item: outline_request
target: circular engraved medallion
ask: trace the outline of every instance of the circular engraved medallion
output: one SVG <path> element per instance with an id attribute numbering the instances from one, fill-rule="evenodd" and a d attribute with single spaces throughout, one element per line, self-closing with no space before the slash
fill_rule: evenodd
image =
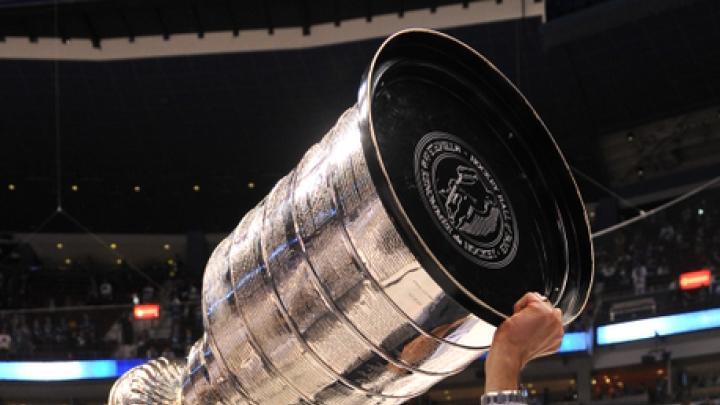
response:
<path id="1" fill-rule="evenodd" d="M 435 131 L 427 134 L 419 141 L 415 149 L 415 177 L 422 200 L 436 223 L 443 231 L 445 236 L 466 257 L 473 262 L 488 268 L 502 268 L 512 261 L 517 251 L 518 237 L 517 226 L 512 207 L 500 184 L 472 148 L 456 136 L 442 132 Z"/>

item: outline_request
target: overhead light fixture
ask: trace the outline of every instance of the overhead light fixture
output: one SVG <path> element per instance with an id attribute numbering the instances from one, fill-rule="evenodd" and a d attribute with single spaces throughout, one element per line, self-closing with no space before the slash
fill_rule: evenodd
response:
<path id="1" fill-rule="evenodd" d="M 56 247 L 59 251 L 60 250 L 64 248 L 64 244 L 62 242 L 58 242 L 56 245 Z"/>
<path id="2" fill-rule="evenodd" d="M 172 266 L 173 264 L 174 266 L 175 262 L 173 259 L 168 259 L 167 262 L 167 264 Z"/>
<path id="3" fill-rule="evenodd" d="M 255 187 L 255 183 L 253 181 L 249 181 L 247 185 L 248 189 L 254 189 Z"/>
<path id="4" fill-rule="evenodd" d="M 72 186 L 71 184 L 71 189 L 73 192 L 77 192 L 79 189 L 78 185 L 74 184 Z"/>
<path id="5" fill-rule="evenodd" d="M 167 251 L 168 249 L 169 251 L 171 247 L 169 243 L 168 245 L 167 243 L 163 245 L 163 249 Z"/>
<path id="6" fill-rule="evenodd" d="M 136 185 L 133 187 L 133 191 L 137 193 L 141 191 L 141 187 L 139 185 Z"/>
<path id="7" fill-rule="evenodd" d="M 10 183 L 9 185 L 8 183 L 8 190 L 11 191 L 15 191 L 16 187 L 14 184 Z"/>
<path id="8" fill-rule="evenodd" d="M 117 265 L 121 265 L 123 262 L 124 261 L 120 258 L 118 258 L 117 257 L 116 262 Z"/>
<path id="9" fill-rule="evenodd" d="M 66 258 L 64 261 L 65 264 L 68 265 L 72 264 L 72 260 L 70 258 Z"/>
<path id="10" fill-rule="evenodd" d="M 200 190 L 200 186 L 196 184 L 197 185 L 193 185 L 193 191 L 195 192 L 199 192 Z"/>
<path id="11" fill-rule="evenodd" d="M 117 248 L 117 244 L 113 242 L 114 243 L 110 243 L 109 247 L 113 250 L 116 250 Z"/>

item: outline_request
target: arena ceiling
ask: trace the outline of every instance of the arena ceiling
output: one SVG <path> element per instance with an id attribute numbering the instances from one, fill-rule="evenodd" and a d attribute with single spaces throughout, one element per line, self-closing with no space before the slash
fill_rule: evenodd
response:
<path id="1" fill-rule="evenodd" d="M 263 28 L 271 34 L 276 28 L 289 27 L 302 27 L 305 35 L 310 34 L 313 25 L 329 22 L 339 26 L 344 21 L 360 17 L 370 21 L 376 16 L 391 13 L 401 15 L 412 10 L 427 9 L 433 12 L 439 7 L 451 4 L 469 5 L 470 0 L 406 0 L 390 1 L 368 0 L 263 0 L 247 1 L 225 0 L 128 0 L 124 1 L 90 0 L 71 1 L 67 0 L 0 0 L 0 7 L 4 10 L 0 15 L 0 36 L 24 36 L 35 42 L 39 37 L 58 36 L 65 38 L 90 38 L 98 48 L 105 39 L 123 37 L 131 41 L 140 36 L 161 35 L 167 38 L 177 33 L 195 33 L 199 36 L 215 31 L 231 31 L 237 36 L 244 30 Z"/>
<path id="2" fill-rule="evenodd" d="M 312 143 L 317 142 L 343 111 L 354 103 L 359 79 L 381 39 L 368 40 L 299 50 L 252 52 L 100 62 L 17 60 L 0 59 L 0 217 L 0 231 L 27 232 L 36 229 L 57 206 L 57 181 L 59 173 L 63 207 L 89 229 L 99 232 L 183 232 L 191 229 L 212 232 L 226 232 L 290 170 Z M 603 5 L 545 23 L 538 18 L 446 29 L 482 52 L 524 91 L 549 126 L 573 166 L 603 182 L 611 182 L 597 149 L 601 136 L 645 123 L 720 103 L 720 4 L 713 0 L 677 1 L 674 8 L 659 12 L 648 7 L 630 20 L 616 8 Z M 61 216 L 43 229 L 55 232 L 78 231 L 77 224 Z M 41 35 L 47 16 L 28 14 L 28 25 L 38 27 L 34 35 Z M 277 14 L 273 24 L 301 24 L 296 6 L 293 16 Z M 588 201 L 606 196 L 581 180 L 582 191 Z M 128 34 L 124 30 L 96 28 L 97 37 Z M 606 25 L 588 30 L 567 29 L 601 19 Z M 106 7 L 110 2 L 71 2 L 66 6 Z M 13 7 L 0 9 L 0 20 L 11 18 L 20 12 Z M 254 24 L 267 28 L 267 22 L 256 9 Z M 364 15 L 368 11 L 357 5 L 343 13 Z M 331 14 L 312 13 L 312 21 L 336 18 Z M 12 34 L 8 25 L 0 22 L 4 35 Z M 211 30 L 211 19 L 203 19 L 207 30 Z M 183 28 L 197 33 L 197 25 Z M 132 3 L 165 4 L 159 1 Z"/>

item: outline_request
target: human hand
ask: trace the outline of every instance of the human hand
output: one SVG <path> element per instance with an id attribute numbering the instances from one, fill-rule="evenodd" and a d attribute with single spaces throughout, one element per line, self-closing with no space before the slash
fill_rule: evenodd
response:
<path id="1" fill-rule="evenodd" d="M 496 330 L 491 348 L 485 363 L 486 387 L 486 392 L 508 390 L 516 390 L 518 386 L 518 378 L 521 370 L 532 359 L 553 353 L 559 348 L 564 334 L 561 311 L 550 304 L 546 298 L 536 293 L 528 293 L 515 303 L 513 315 L 502 323 Z"/>

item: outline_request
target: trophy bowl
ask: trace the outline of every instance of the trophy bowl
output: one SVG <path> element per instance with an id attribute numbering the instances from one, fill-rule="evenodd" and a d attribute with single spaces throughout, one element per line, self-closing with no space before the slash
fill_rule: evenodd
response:
<path id="1" fill-rule="evenodd" d="M 568 165 L 546 127 L 522 94 L 487 60 L 465 44 L 443 33 L 422 29 L 400 31 L 386 40 L 375 54 L 360 87 L 357 104 L 346 111 L 328 132 L 215 249 L 204 272 L 202 299 L 205 334 L 191 349 L 185 366 L 159 360 L 130 371 L 113 391 L 110 404 L 397 404 L 422 394 L 437 382 L 464 369 L 490 347 L 495 328 L 512 314 L 513 303 L 529 290 L 543 294 L 563 312 L 566 325 L 581 313 L 589 296 L 593 277 L 592 245 L 584 207 Z"/>

